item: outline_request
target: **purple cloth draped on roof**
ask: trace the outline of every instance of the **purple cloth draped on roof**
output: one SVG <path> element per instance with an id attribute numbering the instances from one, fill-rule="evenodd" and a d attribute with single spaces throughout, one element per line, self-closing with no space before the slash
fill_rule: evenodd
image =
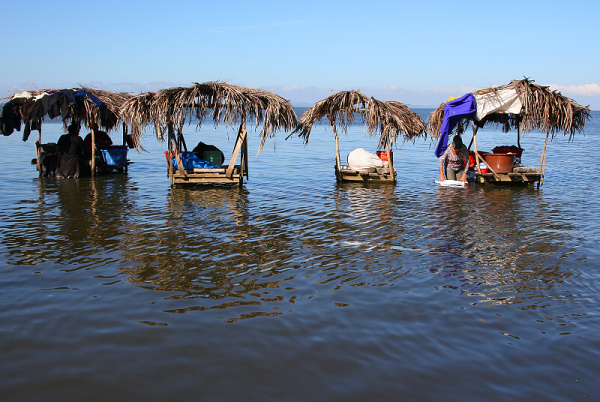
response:
<path id="1" fill-rule="evenodd" d="M 476 102 L 472 93 L 468 93 L 458 98 L 447 103 L 444 108 L 444 115 L 442 124 L 440 129 L 441 135 L 435 150 L 434 153 L 438 158 L 443 155 L 443 154 L 447 148 L 448 139 L 450 134 L 460 120 L 464 118 L 469 118 L 474 119 L 476 115 Z"/>

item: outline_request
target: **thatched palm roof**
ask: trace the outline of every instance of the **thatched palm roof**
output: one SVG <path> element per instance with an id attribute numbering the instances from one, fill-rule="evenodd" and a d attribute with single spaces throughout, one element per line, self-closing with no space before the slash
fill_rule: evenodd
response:
<path id="1" fill-rule="evenodd" d="M 357 90 L 349 90 L 336 93 L 316 103 L 303 113 L 298 125 L 294 132 L 307 143 L 314 123 L 327 116 L 331 126 L 340 128 L 346 133 L 348 124 L 354 123 L 354 114 L 359 113 L 364 121 L 369 135 L 372 136 L 378 132 L 380 133 L 379 148 L 385 148 L 386 144 L 394 144 L 401 133 L 405 139 L 412 139 L 425 134 L 425 124 L 418 114 L 414 112 L 401 102 L 395 101 L 381 101 L 368 97 Z"/>
<path id="2" fill-rule="evenodd" d="M 506 89 L 515 89 L 522 104 L 521 112 L 517 114 L 495 113 L 488 115 L 483 119 L 474 123 L 482 128 L 486 123 L 498 124 L 502 125 L 503 131 L 508 132 L 512 128 L 519 128 L 524 132 L 535 130 L 551 133 L 553 137 L 557 131 L 561 131 L 571 139 L 575 133 L 582 131 L 586 120 L 590 118 L 589 108 L 580 105 L 571 99 L 555 91 L 550 90 L 548 86 L 535 85 L 533 80 L 526 79 L 520 80 L 514 80 L 507 85 L 483 89 L 473 92 L 473 95 L 494 94 Z M 444 115 L 444 108 L 447 102 L 444 102 L 429 116 L 427 130 L 430 136 L 434 138 L 439 138 Z M 464 119 L 457 126 L 456 131 L 462 134 L 468 125 L 469 121 Z"/>
<path id="3" fill-rule="evenodd" d="M 178 87 L 166 89 L 153 93 L 144 93 L 134 97 L 123 104 L 120 110 L 123 117 L 131 126 L 132 135 L 140 136 L 145 126 L 150 124 L 154 125 L 157 138 L 163 141 L 165 131 L 171 124 L 175 130 L 181 131 L 184 125 L 191 122 L 193 118 L 197 118 L 199 128 L 205 118 L 211 116 L 215 125 L 222 123 L 227 124 L 252 122 L 257 129 L 262 123 L 260 150 L 268 138 L 273 136 L 276 130 L 281 129 L 288 131 L 293 129 L 297 123 L 296 115 L 292 104 L 287 100 L 271 92 L 227 84 L 220 82 L 207 82 L 202 84 L 196 83 L 189 87 Z"/>
<path id="4" fill-rule="evenodd" d="M 125 93 L 116 93 L 83 87 L 78 88 L 52 89 L 29 91 L 13 94 L 3 106 L 3 118 L 9 112 L 21 120 L 25 126 L 22 139 L 27 140 L 31 130 L 40 130 L 44 117 L 52 118 L 61 117 L 65 126 L 70 122 L 82 122 L 88 127 L 96 125 L 109 131 L 115 128 L 120 120 L 119 113 L 119 106 L 132 95 Z M 3 135 L 10 135 L 13 131 L 7 132 Z"/>

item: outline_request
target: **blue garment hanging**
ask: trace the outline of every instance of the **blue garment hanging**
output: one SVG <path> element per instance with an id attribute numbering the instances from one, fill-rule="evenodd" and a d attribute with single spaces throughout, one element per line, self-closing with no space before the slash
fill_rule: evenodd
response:
<path id="1" fill-rule="evenodd" d="M 476 101 L 472 93 L 468 93 L 447 103 L 444 108 L 444 115 L 442 124 L 440 129 L 441 135 L 435 150 L 434 153 L 438 158 L 442 156 L 447 148 L 448 140 L 450 134 L 460 120 L 467 118 L 474 119 L 476 115 Z"/>

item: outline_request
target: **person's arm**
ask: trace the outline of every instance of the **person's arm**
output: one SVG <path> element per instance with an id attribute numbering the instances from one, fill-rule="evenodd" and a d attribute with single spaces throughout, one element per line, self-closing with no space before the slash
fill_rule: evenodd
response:
<path id="1" fill-rule="evenodd" d="M 463 153 L 467 156 L 463 156 L 464 160 L 465 160 L 464 167 L 464 173 L 460 180 L 460 181 L 465 182 L 467 181 L 467 174 L 469 167 L 469 154 L 467 149 L 463 145 Z"/>
<path id="2" fill-rule="evenodd" d="M 448 147 L 441 157 L 440 155 L 439 162 L 440 177 L 439 181 L 443 181 L 445 180 L 445 176 L 444 171 L 447 158 L 448 150 L 449 149 Z"/>

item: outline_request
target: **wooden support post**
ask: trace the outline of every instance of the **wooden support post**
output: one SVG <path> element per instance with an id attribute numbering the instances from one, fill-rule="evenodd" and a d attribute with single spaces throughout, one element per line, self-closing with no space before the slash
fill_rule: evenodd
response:
<path id="1" fill-rule="evenodd" d="M 182 132 L 179 128 L 178 133 L 178 137 L 177 135 L 179 148 L 181 150 L 182 148 L 186 152 L 188 151 L 184 136 L 183 137 Z"/>
<path id="2" fill-rule="evenodd" d="M 476 134 L 478 129 L 476 125 L 472 122 L 473 126 L 473 130 L 474 134 L 473 135 L 474 149 L 476 160 L 476 169 L 479 174 L 481 174 L 481 171 L 479 166 L 480 162 L 483 162 L 489 169 L 493 174 L 496 180 L 500 180 L 500 178 L 496 172 L 492 169 L 484 158 L 478 153 Z"/>
<path id="3" fill-rule="evenodd" d="M 242 117 L 242 121 L 240 125 L 236 142 L 230 162 L 226 171 L 226 176 L 229 178 L 233 177 L 233 173 L 237 159 L 243 144 L 246 139 L 247 133 L 245 127 L 245 119 L 246 118 Z M 242 175 L 242 172 L 239 173 Z"/>
<path id="4" fill-rule="evenodd" d="M 174 152 L 178 167 L 178 173 L 184 177 L 187 177 L 181 158 L 180 152 L 179 145 L 176 140 L 172 123 L 170 123 L 172 122 L 168 123 L 168 133 L 169 141 L 173 143 Z"/>
<path id="5" fill-rule="evenodd" d="M 127 141 L 128 133 L 127 126 L 125 122 L 123 122 L 123 127 L 122 132 L 123 136 L 122 141 L 123 139 L 123 146 L 125 146 L 127 145 Z"/>
<path id="6" fill-rule="evenodd" d="M 479 168 L 480 160 L 480 156 L 478 152 L 477 144 L 476 135 L 478 129 L 472 120 L 473 134 L 472 142 L 474 143 L 474 149 L 476 160 L 476 169 L 477 173 L 481 174 L 480 167 Z"/>
<path id="7" fill-rule="evenodd" d="M 336 127 L 334 123 L 332 123 L 333 130 L 335 138 L 336 146 L 336 161 L 337 179 L 341 179 L 342 176 L 341 171 L 341 161 L 339 143 L 339 137 L 337 133 Z"/>
<path id="8" fill-rule="evenodd" d="M 476 158 L 480 158 L 481 160 L 488 168 L 494 175 L 494 176 L 497 180 L 501 180 L 500 179 L 498 175 L 489 165 L 481 155 L 476 151 L 475 150 Z"/>
<path id="9" fill-rule="evenodd" d="M 94 177 L 96 173 L 96 163 L 95 159 L 96 151 L 95 141 L 96 135 L 97 125 L 92 123 L 91 128 L 91 142 L 92 146 L 91 165 L 91 176 Z"/>
<path id="10" fill-rule="evenodd" d="M 244 140 L 242 151 L 242 155 L 244 159 L 244 163 L 242 171 L 241 170 L 242 175 L 243 175 L 245 171 L 246 179 L 249 179 L 249 175 L 248 150 L 248 142 L 247 135 Z"/>
<path id="11" fill-rule="evenodd" d="M 394 169 L 393 163 L 390 150 L 389 141 L 386 144 L 386 148 L 388 163 L 389 168 L 391 177 L 394 182 L 396 181 L 396 175 Z"/>
<path id="12" fill-rule="evenodd" d="M 170 138 L 168 138 L 167 163 L 168 161 L 168 174 L 170 181 L 171 186 L 173 186 L 174 182 L 173 164 L 172 161 L 173 148 L 172 143 Z"/>
<path id="13" fill-rule="evenodd" d="M 540 180 L 540 185 L 543 184 L 545 169 L 546 149 L 549 137 L 549 131 L 547 131 L 547 133 L 544 145 L 541 159 L 540 164 L 538 171 L 541 175 Z"/>
<path id="14" fill-rule="evenodd" d="M 41 156 L 41 148 L 42 150 L 41 143 L 41 126 L 39 129 L 38 140 L 36 144 L 36 155 L 37 161 L 36 159 L 37 164 L 37 168 L 39 173 L 39 177 L 42 177 L 42 173 Z"/>
<path id="15" fill-rule="evenodd" d="M 246 156 L 244 150 L 245 145 L 247 142 L 247 137 L 245 137 L 241 143 L 240 152 L 240 168 L 239 185 L 243 184 L 244 173 L 246 168 Z"/>

